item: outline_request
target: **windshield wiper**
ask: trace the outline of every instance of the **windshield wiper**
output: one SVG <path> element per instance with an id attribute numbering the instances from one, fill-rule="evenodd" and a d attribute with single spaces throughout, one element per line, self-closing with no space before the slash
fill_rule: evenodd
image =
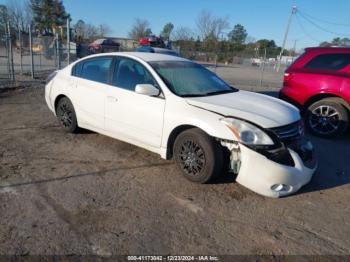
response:
<path id="1" fill-rule="evenodd" d="M 210 92 L 203 95 L 206 96 L 216 95 L 230 93 L 238 91 L 233 89 L 232 89 L 230 90 L 223 90 L 212 92 Z"/>
<path id="2" fill-rule="evenodd" d="M 181 97 L 201 97 L 217 95 L 229 93 L 236 92 L 239 90 L 231 89 L 233 90 L 223 90 L 212 92 L 205 93 L 199 94 L 189 94 L 181 95 Z"/>

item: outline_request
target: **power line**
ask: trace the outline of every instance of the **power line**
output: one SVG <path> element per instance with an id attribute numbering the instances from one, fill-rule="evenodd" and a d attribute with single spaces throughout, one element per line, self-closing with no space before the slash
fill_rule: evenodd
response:
<path id="1" fill-rule="evenodd" d="M 329 24 L 337 26 L 350 27 L 350 24 L 344 24 L 340 23 L 332 22 L 318 18 L 317 18 L 302 11 L 301 12 L 298 8 L 298 12 L 304 15 L 305 16 L 309 17 L 309 18 L 320 22 Z"/>
<path id="2" fill-rule="evenodd" d="M 295 6 L 293 6 L 291 10 L 291 12 L 289 16 L 287 25 L 283 41 L 281 51 L 279 55 L 279 57 L 278 62 L 276 66 L 276 70 L 278 73 L 281 64 L 281 60 L 282 58 L 283 52 L 285 48 L 286 43 L 289 31 L 289 30 L 292 20 L 293 15 L 295 15 L 297 11 L 297 7 Z"/>
<path id="3" fill-rule="evenodd" d="M 309 34 L 305 28 L 302 24 L 298 16 L 296 16 L 296 20 L 299 26 L 305 35 L 315 42 L 319 43 L 323 42 L 315 38 L 310 34 Z"/>
<path id="4" fill-rule="evenodd" d="M 350 35 L 348 34 L 343 34 L 331 31 L 320 26 L 311 20 L 307 17 L 303 15 L 303 14 L 299 12 L 300 13 L 296 13 L 305 20 L 310 23 L 314 26 L 323 31 L 331 34 L 339 36 L 343 36 L 350 37 Z"/>

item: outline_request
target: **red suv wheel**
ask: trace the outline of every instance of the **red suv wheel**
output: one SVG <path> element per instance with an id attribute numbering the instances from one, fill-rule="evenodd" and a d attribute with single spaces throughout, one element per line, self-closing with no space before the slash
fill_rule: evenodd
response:
<path id="1" fill-rule="evenodd" d="M 322 137 L 332 137 L 343 134 L 347 128 L 349 124 L 349 118 L 348 113 L 345 107 L 335 100 L 337 99 L 327 98 L 318 101 L 310 105 L 307 110 L 306 117 L 306 125 L 311 132 L 315 135 Z"/>

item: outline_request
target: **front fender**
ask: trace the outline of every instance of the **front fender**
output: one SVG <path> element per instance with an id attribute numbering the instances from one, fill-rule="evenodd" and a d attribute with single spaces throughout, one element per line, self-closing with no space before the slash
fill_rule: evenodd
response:
<path id="1" fill-rule="evenodd" d="M 226 140 L 235 140 L 235 138 L 231 131 L 219 120 L 225 116 L 209 111 L 189 105 L 185 101 L 180 107 L 172 108 L 172 105 L 167 104 L 165 112 L 164 123 L 163 135 L 162 140 L 162 148 L 167 148 L 169 138 L 172 132 L 177 128 L 183 126 L 191 126 L 199 128 L 205 132 L 210 136 Z"/>

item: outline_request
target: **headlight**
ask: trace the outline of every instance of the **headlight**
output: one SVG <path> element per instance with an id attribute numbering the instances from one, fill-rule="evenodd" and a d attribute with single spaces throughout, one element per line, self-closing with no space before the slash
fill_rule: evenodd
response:
<path id="1" fill-rule="evenodd" d="M 239 142 L 250 145 L 273 145 L 274 143 L 270 137 L 263 131 L 259 128 L 247 122 L 233 118 L 224 118 L 219 120 L 224 123 L 231 131 Z"/>

